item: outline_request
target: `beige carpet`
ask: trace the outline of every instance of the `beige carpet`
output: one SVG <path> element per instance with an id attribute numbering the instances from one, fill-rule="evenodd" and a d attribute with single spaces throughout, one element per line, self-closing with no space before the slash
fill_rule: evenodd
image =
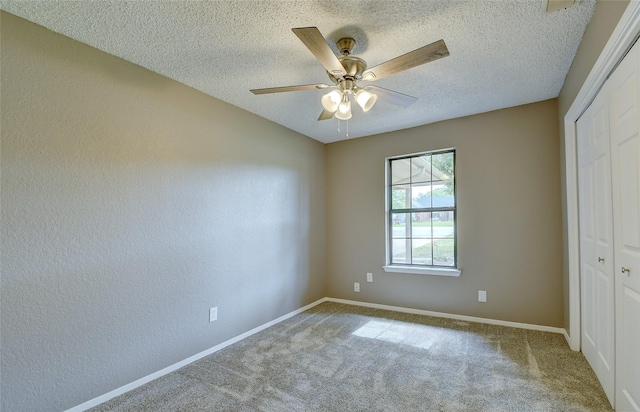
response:
<path id="1" fill-rule="evenodd" d="M 148 384 L 96 407 L 91 411 L 510 411 L 611 411 L 601 387 L 582 354 L 569 349 L 563 335 L 364 308 L 334 303 L 324 303 Z"/>

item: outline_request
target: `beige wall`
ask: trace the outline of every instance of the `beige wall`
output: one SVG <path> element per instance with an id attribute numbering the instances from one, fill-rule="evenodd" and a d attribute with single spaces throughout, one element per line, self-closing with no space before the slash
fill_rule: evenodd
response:
<path id="1" fill-rule="evenodd" d="M 1 287 L 2 411 L 46 411 L 67 409 L 159 370 L 325 296 L 324 146 L 316 141 L 141 68 L 2 12 L 1 17 L 1 130 L 2 272 Z M 219 321 L 208 323 L 208 308 L 218 306 Z"/>
<path id="2" fill-rule="evenodd" d="M 333 143 L 327 146 L 326 168 L 327 208 L 327 260 L 328 294 L 332 297 L 450 313 L 560 327 L 563 323 L 561 227 L 557 101 L 552 100 L 433 124 L 392 133 Z M 457 148 L 458 254 L 462 274 L 459 278 L 408 274 L 385 273 L 382 268 L 385 262 L 385 157 L 445 148 Z M 487 290 L 488 303 L 477 302 L 477 290 Z M 361 293 L 353 292 L 353 282 L 361 282 Z M 366 283 L 366 272 L 373 272 L 374 283 Z"/>
<path id="3" fill-rule="evenodd" d="M 587 27 L 571 67 L 568 73 L 558 98 L 559 121 L 561 152 L 561 176 L 563 223 L 563 252 L 564 326 L 567 332 L 570 328 L 569 305 L 569 285 L 567 227 L 565 159 L 564 144 L 564 118 L 605 45 L 612 33 L 629 3 L 629 0 L 598 0 L 593 15 Z"/>

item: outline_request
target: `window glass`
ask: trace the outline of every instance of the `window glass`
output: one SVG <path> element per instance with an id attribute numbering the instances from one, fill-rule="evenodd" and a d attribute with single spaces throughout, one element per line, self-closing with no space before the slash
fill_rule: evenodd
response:
<path id="1" fill-rule="evenodd" d="M 410 198 L 409 194 L 410 190 L 410 185 L 394 185 L 391 189 L 391 201 L 392 209 L 397 210 L 404 209 L 408 208 L 408 202 Z"/>
<path id="2" fill-rule="evenodd" d="M 410 166 L 411 162 L 410 159 L 400 159 L 391 161 L 391 185 L 399 184 L 408 183 L 410 179 Z"/>
<path id="3" fill-rule="evenodd" d="M 388 228 L 389 238 L 387 242 L 389 254 L 387 261 L 391 264 L 443 267 L 457 267 L 456 240 L 456 202 L 455 179 L 455 150 L 445 150 L 389 159 L 387 184 L 388 188 Z"/>
<path id="4" fill-rule="evenodd" d="M 412 183 L 428 182 L 432 181 L 431 174 L 431 155 L 424 155 L 411 158 L 412 174 Z"/>
<path id="5" fill-rule="evenodd" d="M 455 198 L 453 188 L 453 152 L 433 155 L 433 178 L 432 182 L 433 186 L 432 194 L 433 204 L 434 207 L 451 207 L 455 205 Z"/>

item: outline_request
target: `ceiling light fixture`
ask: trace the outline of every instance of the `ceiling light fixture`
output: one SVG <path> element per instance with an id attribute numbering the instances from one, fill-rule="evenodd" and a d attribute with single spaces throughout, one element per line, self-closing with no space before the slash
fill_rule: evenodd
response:
<path id="1" fill-rule="evenodd" d="M 342 99 L 342 93 L 336 90 L 334 90 L 329 93 L 323 96 L 321 101 L 323 108 L 329 112 L 334 112 L 337 110 L 340 103 Z"/>
<path id="2" fill-rule="evenodd" d="M 342 99 L 339 105 L 335 114 L 335 117 L 341 120 L 349 120 L 352 116 L 351 107 L 351 103 L 349 99 L 349 93 L 343 91 L 342 95 Z"/>
<path id="3" fill-rule="evenodd" d="M 367 112 L 373 107 L 377 100 L 377 95 L 369 92 L 364 89 L 356 87 L 352 80 L 339 81 L 339 90 L 334 90 L 325 95 L 321 99 L 321 103 L 325 111 L 335 115 L 335 117 L 341 120 L 347 120 L 352 117 L 350 96 L 354 95 L 357 103 L 362 108 L 363 112 Z"/>
<path id="4" fill-rule="evenodd" d="M 368 111 L 373 107 L 377 100 L 377 95 L 371 93 L 363 89 L 359 89 L 355 95 L 356 102 L 360 105 L 364 113 Z"/>

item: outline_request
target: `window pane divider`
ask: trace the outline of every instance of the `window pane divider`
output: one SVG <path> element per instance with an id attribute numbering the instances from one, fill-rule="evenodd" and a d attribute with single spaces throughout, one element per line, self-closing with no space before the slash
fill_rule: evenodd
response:
<path id="1" fill-rule="evenodd" d="M 456 210 L 455 205 L 454 207 L 450 207 L 430 208 L 422 208 L 400 209 L 390 209 L 389 212 L 392 213 L 409 213 L 432 212 L 439 212 L 454 211 Z"/>

